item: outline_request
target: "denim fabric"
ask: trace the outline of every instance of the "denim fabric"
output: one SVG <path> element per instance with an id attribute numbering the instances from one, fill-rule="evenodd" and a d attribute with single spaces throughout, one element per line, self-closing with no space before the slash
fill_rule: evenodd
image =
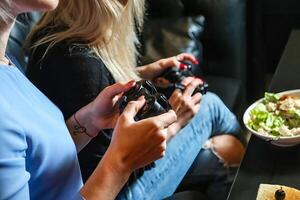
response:
<path id="1" fill-rule="evenodd" d="M 237 170 L 238 168 L 237 166 L 231 167 L 233 166 L 224 166 L 224 164 L 215 154 L 211 149 L 207 149 L 203 148 L 199 153 L 193 163 L 189 170 L 177 189 L 176 192 L 189 191 L 195 191 L 199 192 L 204 195 L 206 200 L 226 200 Z"/>
<path id="2" fill-rule="evenodd" d="M 148 171 L 145 171 L 144 175 L 139 178 L 134 182 L 125 186 L 116 199 L 139 200 L 153 200 L 162 199 L 172 195 L 190 168 L 200 151 L 205 141 L 212 136 L 223 133 L 238 135 L 240 131 L 240 126 L 235 116 L 228 110 L 224 104 L 215 94 L 208 93 L 202 97 L 201 106 L 199 111 L 187 126 L 186 126 L 168 143 L 165 156 L 161 159 L 156 161 L 156 167 Z"/>

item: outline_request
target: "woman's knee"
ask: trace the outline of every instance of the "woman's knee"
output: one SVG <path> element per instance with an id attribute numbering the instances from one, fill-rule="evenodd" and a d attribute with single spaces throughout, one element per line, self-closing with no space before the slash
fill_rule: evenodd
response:
<path id="1" fill-rule="evenodd" d="M 243 157 L 245 150 L 244 146 L 243 145 L 240 140 L 239 140 L 235 137 L 231 135 L 228 135 L 224 134 L 226 135 L 218 135 L 213 137 L 206 142 L 206 145 L 209 146 L 216 156 L 223 162 L 225 166 L 234 166 L 239 165 Z"/>

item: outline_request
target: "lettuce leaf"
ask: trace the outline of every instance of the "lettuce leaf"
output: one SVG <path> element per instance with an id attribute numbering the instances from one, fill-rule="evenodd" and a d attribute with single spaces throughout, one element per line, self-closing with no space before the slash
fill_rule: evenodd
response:
<path id="1" fill-rule="evenodd" d="M 257 131 L 261 126 L 261 123 L 265 123 L 268 117 L 268 112 L 265 105 L 261 103 L 260 102 L 252 111 L 251 109 L 250 116 L 251 120 L 250 118 L 248 125 L 253 128 L 253 129 Z"/>
<path id="2" fill-rule="evenodd" d="M 269 113 L 266 121 L 266 126 L 267 126 L 272 129 L 277 128 L 278 128 L 284 125 L 285 121 L 281 116 L 277 116 L 272 113 Z"/>
<path id="3" fill-rule="evenodd" d="M 266 104 L 270 102 L 276 103 L 280 98 L 279 95 L 272 93 L 265 92 L 264 101 L 265 105 Z"/>

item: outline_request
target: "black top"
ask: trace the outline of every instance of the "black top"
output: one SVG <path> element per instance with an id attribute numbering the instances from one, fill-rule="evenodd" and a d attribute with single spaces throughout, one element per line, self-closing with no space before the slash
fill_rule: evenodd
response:
<path id="1" fill-rule="evenodd" d="M 78 110 L 93 100 L 105 87 L 110 85 L 115 82 L 112 76 L 102 61 L 96 56 L 83 44 L 65 41 L 55 46 L 48 51 L 45 57 L 43 57 L 46 49 L 46 45 L 39 47 L 33 52 L 31 52 L 28 67 L 26 74 L 31 81 L 51 100 L 60 108 L 64 115 L 65 119 L 67 119 Z M 112 130 L 107 130 L 102 132 L 88 144 L 79 154 L 79 160 L 82 174 L 84 182 L 88 178 L 96 167 L 106 150 L 110 142 Z"/>

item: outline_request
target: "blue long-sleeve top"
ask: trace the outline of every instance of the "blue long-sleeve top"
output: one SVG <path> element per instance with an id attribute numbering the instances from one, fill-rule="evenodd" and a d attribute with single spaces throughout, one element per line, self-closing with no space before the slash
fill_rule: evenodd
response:
<path id="1" fill-rule="evenodd" d="M 78 162 L 76 154 L 76 148 L 65 124 L 63 116 L 58 108 L 44 95 L 14 66 L 0 65 L 0 200 L 5 199 L 20 200 L 35 199 L 52 200 L 81 199 L 79 191 L 82 186 L 82 181 Z"/>

